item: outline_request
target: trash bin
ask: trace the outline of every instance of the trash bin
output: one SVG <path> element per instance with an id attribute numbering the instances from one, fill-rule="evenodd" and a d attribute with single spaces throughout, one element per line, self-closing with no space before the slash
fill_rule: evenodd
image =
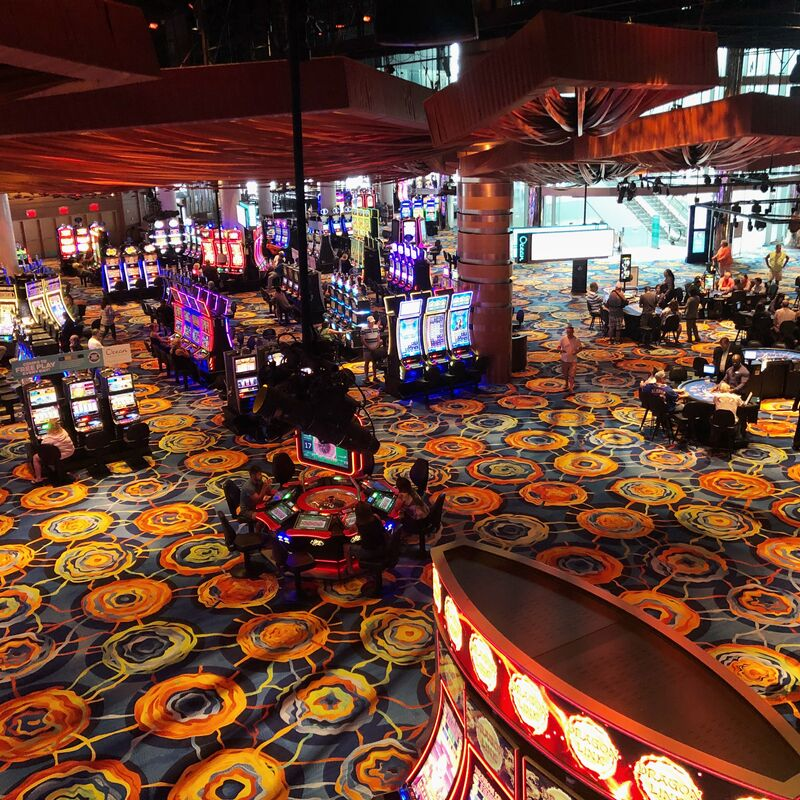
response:
<path id="1" fill-rule="evenodd" d="M 524 334 L 516 334 L 512 336 L 511 363 L 511 373 L 524 371 L 527 367 L 527 351 L 528 337 Z"/>

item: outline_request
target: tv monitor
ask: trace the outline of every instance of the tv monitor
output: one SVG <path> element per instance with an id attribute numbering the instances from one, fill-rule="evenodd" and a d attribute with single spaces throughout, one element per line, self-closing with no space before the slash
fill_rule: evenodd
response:
<path id="1" fill-rule="evenodd" d="M 413 317 L 411 318 L 399 318 L 397 326 L 397 338 L 399 355 L 401 359 L 412 358 L 421 355 L 420 328 L 420 321 L 419 317 Z"/>
<path id="2" fill-rule="evenodd" d="M 396 505 L 397 499 L 391 492 L 377 491 L 374 491 L 368 496 L 367 501 L 373 507 L 385 513 L 390 514 Z"/>
<path id="3" fill-rule="evenodd" d="M 743 359 L 749 362 L 757 360 L 757 350 L 745 350 L 743 353 Z"/>
<path id="4" fill-rule="evenodd" d="M 265 514 L 278 524 L 282 524 L 287 519 L 294 513 L 293 507 L 289 504 L 285 502 L 281 502 L 265 510 Z"/>
<path id="5" fill-rule="evenodd" d="M 113 375 L 108 378 L 108 391 L 112 393 L 124 391 L 131 391 L 133 388 L 133 380 L 131 374 L 123 374 L 119 375 Z"/>
<path id="6" fill-rule="evenodd" d="M 325 467 L 336 471 L 352 473 L 353 455 L 351 451 L 333 444 L 323 442 L 313 435 L 302 432 L 299 436 L 299 457 L 302 462 L 309 465 Z"/>
<path id="7" fill-rule="evenodd" d="M 431 353 L 437 353 L 447 350 L 445 314 L 438 314 L 425 316 L 427 352 Z"/>
<path id="8" fill-rule="evenodd" d="M 93 381 L 79 381 L 69 384 L 69 392 L 71 400 L 78 400 L 87 397 L 91 397 L 95 395 L 95 387 Z"/>
<path id="9" fill-rule="evenodd" d="M 29 394 L 29 401 L 32 408 L 56 404 L 57 402 L 57 394 L 54 386 L 48 386 L 30 390 Z"/>
<path id="10" fill-rule="evenodd" d="M 703 367 L 703 374 L 707 376 L 714 376 L 716 372 L 716 367 L 712 364 L 705 364 Z"/>
<path id="11" fill-rule="evenodd" d="M 324 531 L 329 529 L 332 519 L 332 517 L 311 512 L 299 513 L 292 529 L 299 530 Z"/>

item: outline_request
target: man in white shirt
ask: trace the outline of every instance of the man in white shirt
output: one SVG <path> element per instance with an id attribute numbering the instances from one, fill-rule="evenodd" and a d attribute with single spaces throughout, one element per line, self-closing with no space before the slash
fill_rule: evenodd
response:
<path id="1" fill-rule="evenodd" d="M 739 407 L 745 403 L 740 396 L 732 392 L 730 386 L 724 381 L 718 385 L 714 391 L 714 402 L 715 410 L 729 410 L 736 416 Z"/>
<path id="2" fill-rule="evenodd" d="M 775 313 L 774 318 L 774 330 L 779 331 L 782 324 L 787 321 L 795 322 L 796 317 L 796 313 L 791 309 L 789 300 L 783 299 L 781 306 Z"/>
<path id="3" fill-rule="evenodd" d="M 99 329 L 94 329 L 91 336 L 88 341 L 88 349 L 103 349 L 103 344 L 100 338 L 100 334 Z"/>

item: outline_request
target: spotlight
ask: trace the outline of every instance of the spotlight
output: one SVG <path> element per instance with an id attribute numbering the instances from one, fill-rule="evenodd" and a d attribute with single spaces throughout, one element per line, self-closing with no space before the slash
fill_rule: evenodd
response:
<path id="1" fill-rule="evenodd" d="M 699 204 L 700 200 L 699 196 L 695 196 L 694 199 L 694 204 Z"/>
<path id="2" fill-rule="evenodd" d="M 764 193 L 768 191 L 770 187 L 768 182 L 766 181 L 762 181 L 759 187 L 761 192 Z"/>
<path id="3" fill-rule="evenodd" d="M 752 208 L 751 210 L 753 214 L 760 214 L 762 210 L 761 204 L 757 201 L 756 201 L 752 204 Z"/>
<path id="4" fill-rule="evenodd" d="M 742 213 L 742 209 L 741 204 L 737 202 L 732 205 L 730 209 L 734 214 L 738 214 Z"/>
<path id="5" fill-rule="evenodd" d="M 753 230 L 753 223 L 752 219 L 749 219 L 747 225 L 748 232 Z"/>
<path id="6" fill-rule="evenodd" d="M 765 215 L 771 215 L 772 211 L 772 204 L 768 205 L 765 211 Z"/>
<path id="7" fill-rule="evenodd" d="M 654 195 L 661 195 L 663 188 L 663 183 L 660 177 L 657 177 L 654 182 L 652 187 L 652 191 Z"/>
<path id="8" fill-rule="evenodd" d="M 760 231 L 766 229 L 767 225 L 767 223 L 763 221 L 756 221 L 754 226 L 757 231 Z"/>
<path id="9" fill-rule="evenodd" d="M 703 176 L 703 181 L 706 186 L 712 185 L 711 184 L 712 180 L 710 175 L 707 174 Z"/>
<path id="10" fill-rule="evenodd" d="M 626 196 L 628 201 L 632 201 L 636 195 L 637 189 L 637 185 L 634 181 L 630 181 L 628 185 L 626 191 Z"/>
<path id="11" fill-rule="evenodd" d="M 718 175 L 717 175 L 714 181 L 717 186 L 721 186 L 722 184 L 722 176 Z"/>

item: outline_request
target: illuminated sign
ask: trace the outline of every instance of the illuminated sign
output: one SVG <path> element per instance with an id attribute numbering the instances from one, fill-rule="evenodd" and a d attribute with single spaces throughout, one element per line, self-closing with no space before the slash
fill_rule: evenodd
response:
<path id="1" fill-rule="evenodd" d="M 477 633 L 473 633 L 470 638 L 469 645 L 469 652 L 472 665 L 477 676 L 489 692 L 493 691 L 496 687 L 497 683 L 497 664 L 492 651 L 485 639 Z"/>
<path id="2" fill-rule="evenodd" d="M 442 598 L 441 583 L 436 569 L 432 569 L 432 586 L 434 603 L 437 611 L 441 613 L 442 607 Z"/>
<path id="3" fill-rule="evenodd" d="M 364 238 L 377 238 L 378 234 L 378 222 L 379 224 L 378 211 L 376 208 L 357 208 L 352 209 L 352 220 L 353 232 L 357 237 Z"/>
<path id="4" fill-rule="evenodd" d="M 695 784 L 687 771 L 682 767 L 665 756 L 655 755 L 644 755 L 636 764 L 634 768 L 634 775 L 637 785 L 644 796 L 650 800 L 702 800 L 702 792 Z"/>
<path id="5" fill-rule="evenodd" d="M 463 643 L 463 636 L 461 624 L 458 611 L 452 599 L 449 596 L 445 599 L 444 608 L 445 621 L 449 637 L 456 651 L 461 650 Z"/>
<path id="6" fill-rule="evenodd" d="M 521 721 L 531 729 L 535 735 L 541 735 L 546 731 L 549 719 L 549 711 L 546 700 L 542 691 L 535 683 L 526 676 L 516 673 L 509 682 L 508 689 L 515 710 Z"/>
<path id="7" fill-rule="evenodd" d="M 530 228 L 515 228 L 512 234 L 512 251 L 516 260 L 521 262 L 558 261 L 587 258 L 607 258 L 613 254 L 614 230 L 604 224 L 588 224 L 586 225 L 554 226 Z"/>
<path id="8" fill-rule="evenodd" d="M 616 771 L 620 754 L 611 740 L 605 728 L 586 716 L 577 715 L 569 718 L 566 734 L 569 747 L 579 763 L 601 779 L 605 780 L 613 776 Z M 649 800 L 667 800 L 665 796 L 659 795 Z"/>

